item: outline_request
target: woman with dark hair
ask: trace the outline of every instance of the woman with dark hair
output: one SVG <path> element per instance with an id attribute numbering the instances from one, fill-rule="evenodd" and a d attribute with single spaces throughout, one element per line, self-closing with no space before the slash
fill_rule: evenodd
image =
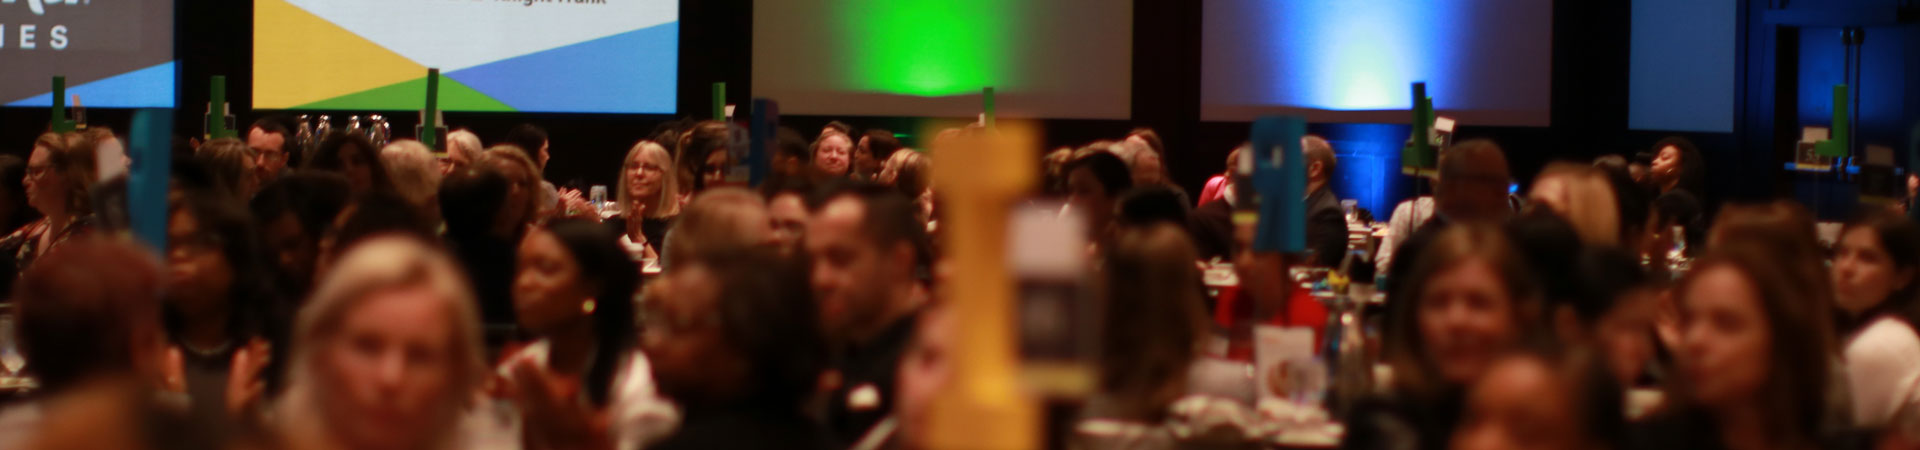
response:
<path id="1" fill-rule="evenodd" d="M 1649 177 L 1661 194 L 1676 190 L 1686 191 L 1698 196 L 1703 192 L 1706 166 L 1701 154 L 1691 141 L 1678 136 L 1662 139 L 1653 146 L 1655 156 L 1651 163 Z"/>
<path id="2" fill-rule="evenodd" d="M 285 299 L 297 302 L 303 302 L 317 278 L 316 269 L 320 254 L 320 242 L 348 202 L 349 188 L 346 178 L 336 173 L 316 171 L 290 171 L 264 186 L 248 205 L 261 234 L 261 240 L 279 277 L 276 283 Z"/>
<path id="3" fill-rule="evenodd" d="M 303 168 L 341 173 L 346 176 L 355 195 L 371 192 L 390 192 L 392 187 L 378 151 L 362 132 L 337 131 L 324 137 L 313 154 L 306 159 Z"/>
<path id="4" fill-rule="evenodd" d="M 70 133 L 66 135 L 47 133 L 37 137 L 28 161 L 23 184 L 29 205 L 45 217 L 23 226 L 4 238 L 0 238 L 0 250 L 12 252 L 17 270 L 26 271 L 37 257 L 51 251 L 71 238 L 88 234 L 92 227 L 91 188 L 96 175 L 94 146 L 82 134 Z"/>
<path id="5" fill-rule="evenodd" d="M 700 192 L 724 182 L 727 170 L 732 164 L 730 152 L 732 136 L 729 124 L 718 121 L 706 121 L 693 126 L 678 138 L 675 157 L 679 171 L 677 175 L 682 204 Z"/>
<path id="6" fill-rule="evenodd" d="M 1667 407 L 1643 425 L 1636 448 L 1725 448 L 1729 449 L 1822 448 L 1822 429 L 1826 416 L 1834 343 L 1829 315 L 1831 307 L 1819 301 L 1829 289 L 1824 277 L 1795 269 L 1775 247 L 1748 244 L 1742 241 L 1714 248 L 1710 256 L 1695 264 L 1674 291 L 1680 310 L 1681 341 L 1676 354 L 1677 371 L 1667 398 Z"/>
<path id="7" fill-rule="evenodd" d="M 238 419 L 264 394 L 265 381 L 276 378 L 266 368 L 270 343 L 285 334 L 280 320 L 273 319 L 276 304 L 267 265 L 263 261 L 250 218 L 223 193 L 188 188 L 177 190 L 177 196 L 170 209 L 165 262 L 169 274 L 164 291 L 163 323 L 173 344 L 180 350 L 187 390 L 196 424 L 215 431 L 231 420 Z"/>
<path id="8" fill-rule="evenodd" d="M 639 269 L 615 241 L 615 235 L 599 223 L 565 219 L 544 229 L 533 230 L 520 244 L 513 295 L 521 328 L 537 340 L 506 357 L 497 372 L 516 393 L 525 419 L 527 441 L 553 444 L 579 438 L 576 429 L 587 422 L 569 423 L 587 416 L 605 416 L 620 448 L 635 448 L 664 434 L 677 418 L 671 406 L 656 396 L 646 356 L 637 350 L 633 297 L 639 281 Z M 582 387 L 584 403 L 569 397 L 549 397 L 541 381 L 551 378 L 570 380 Z M 561 414 L 536 414 L 536 412 L 566 411 Z"/>
<path id="9" fill-rule="evenodd" d="M 1456 224 L 1438 233 L 1412 264 L 1409 277 L 1395 295 L 1406 295 L 1405 299 L 1389 301 L 1382 357 L 1393 373 L 1385 398 L 1363 400 L 1349 416 L 1347 439 L 1342 448 L 1436 448 L 1454 431 L 1466 387 L 1485 373 L 1502 354 L 1520 348 L 1538 334 L 1540 292 L 1521 257 L 1498 229 Z"/>
<path id="10" fill-rule="evenodd" d="M 1837 335 L 1843 339 L 1843 354 L 1853 401 L 1854 425 L 1877 429 L 1889 425 L 1920 425 L 1920 339 L 1913 327 L 1915 299 L 1920 290 L 1920 226 L 1900 215 L 1877 208 L 1847 223 L 1834 247 L 1834 255 L 1830 269 L 1837 308 Z"/>
<path id="11" fill-rule="evenodd" d="M 793 260 L 779 257 L 770 249 L 737 249 L 707 253 L 675 263 L 675 270 L 648 287 L 644 345 L 661 391 L 684 409 L 684 421 L 673 435 L 649 449 L 769 448 L 815 449 L 834 448 L 823 425 L 805 413 L 805 406 L 818 390 L 820 376 L 827 366 L 827 347 L 822 334 L 805 267 Z"/>
<path id="12" fill-rule="evenodd" d="M 1102 150 L 1092 150 L 1075 159 L 1066 166 L 1070 207 L 1081 212 L 1087 219 L 1089 235 L 1096 240 L 1105 234 L 1112 220 L 1119 197 L 1133 187 L 1133 180 L 1130 169 L 1119 157 L 1110 152 Z"/>
<path id="13" fill-rule="evenodd" d="M 493 349 L 505 342 L 516 326 L 511 291 L 519 234 L 525 223 L 512 221 L 507 212 L 512 182 L 496 166 L 476 163 L 449 175 L 442 183 L 439 198 L 446 223 L 445 242 L 458 261 L 479 302 L 482 318 L 487 326 L 487 344 Z"/>

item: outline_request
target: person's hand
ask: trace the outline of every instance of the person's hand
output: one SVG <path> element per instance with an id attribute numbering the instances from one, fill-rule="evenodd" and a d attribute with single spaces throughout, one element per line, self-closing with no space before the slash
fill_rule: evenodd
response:
<path id="1" fill-rule="evenodd" d="M 226 408 L 231 417 L 244 419 L 263 398 L 265 391 L 265 381 L 261 376 L 264 370 L 271 362 L 271 345 L 261 338 L 254 338 L 245 346 L 239 349 L 234 353 L 229 371 L 226 389 Z"/>
<path id="2" fill-rule="evenodd" d="M 162 375 L 159 386 L 162 391 L 178 393 L 186 393 L 186 386 L 184 368 L 184 359 L 180 349 L 174 346 L 168 346 L 163 359 Z"/>
<path id="3" fill-rule="evenodd" d="M 515 392 L 514 397 L 524 419 L 525 442 L 530 449 L 568 450 L 613 448 L 605 416 L 579 400 L 583 386 L 579 379 L 549 372 L 533 361 L 521 361 L 510 368 Z"/>
<path id="4" fill-rule="evenodd" d="M 599 217 L 596 209 L 584 199 L 580 191 L 576 189 L 564 189 L 559 192 L 559 202 L 561 206 L 557 211 L 560 218 L 590 218 L 597 221 Z"/>

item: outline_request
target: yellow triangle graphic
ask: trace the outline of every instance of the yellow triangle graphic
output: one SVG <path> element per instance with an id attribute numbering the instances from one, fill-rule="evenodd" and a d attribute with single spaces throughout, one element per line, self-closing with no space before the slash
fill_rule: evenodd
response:
<path id="1" fill-rule="evenodd" d="M 282 0 L 260 0 L 255 2 L 254 33 L 254 107 L 268 109 L 287 108 L 393 84 L 424 76 L 425 67 L 328 21 Z"/>

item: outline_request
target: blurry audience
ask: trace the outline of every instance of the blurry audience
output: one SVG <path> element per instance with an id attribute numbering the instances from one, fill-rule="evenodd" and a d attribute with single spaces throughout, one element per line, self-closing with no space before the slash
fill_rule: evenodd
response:
<path id="1" fill-rule="evenodd" d="M 1027 231 L 940 226 L 959 218 L 938 205 L 990 206 L 966 179 L 1020 173 L 934 169 L 1000 133 L 982 124 L 927 130 L 926 138 L 832 121 L 810 140 L 784 127 L 755 155 L 735 123 L 671 119 L 613 149 L 566 148 L 564 169 L 617 163 L 554 186 L 553 141 L 578 142 L 523 123 L 489 146 L 469 129 L 450 132 L 441 154 L 413 139 L 376 143 L 359 130 L 296 138 L 285 118 L 262 117 L 240 138 L 182 141 L 171 158 L 165 205 L 129 204 L 144 163 L 110 128 L 44 134 L 0 159 L 0 220 L 12 233 L 0 240 L 0 323 L 13 328 L 0 342 L 0 448 L 455 449 L 951 448 L 932 429 L 968 404 L 983 342 L 1022 357 L 1074 355 L 1079 366 L 1045 396 L 1015 398 L 1043 411 L 1043 443 L 1071 448 L 1637 449 L 1920 448 L 1920 226 L 1903 214 L 1866 204 L 1846 223 L 1817 222 L 1836 213 L 1786 200 L 1722 204 L 1706 196 L 1702 151 L 1683 138 L 1662 139 L 1643 154 L 1509 167 L 1505 148 L 1481 138 L 1441 148 L 1437 166 L 1383 224 L 1347 211 L 1332 185 L 1361 189 L 1325 138 L 1303 137 L 1304 190 L 1297 222 L 1308 251 L 1289 255 L 1250 248 L 1260 224 L 1236 167 L 1253 152 L 1243 143 L 1203 185 L 1186 183 L 1187 147 L 1143 127 L 1108 139 L 1034 147 L 1029 192 L 990 193 L 1001 206 L 1041 209 L 1088 246 L 1047 256 L 1085 270 L 1060 280 L 1009 279 L 1010 306 L 935 294 L 973 280 L 943 250 L 990 250 L 977 236 Z M 985 318 L 1006 324 L 1005 341 L 979 339 Z M 583 196 L 612 184 L 612 198 Z"/>

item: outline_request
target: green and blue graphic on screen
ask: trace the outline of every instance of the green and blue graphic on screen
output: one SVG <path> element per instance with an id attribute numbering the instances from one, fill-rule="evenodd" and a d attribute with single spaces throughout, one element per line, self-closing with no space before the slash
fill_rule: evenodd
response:
<path id="1" fill-rule="evenodd" d="M 440 68 L 440 108 L 451 111 L 589 112 L 594 113 L 675 113 L 678 39 L 678 0 L 499 0 L 454 2 L 431 0 L 259 0 L 255 1 L 254 106 L 265 109 L 388 110 L 414 111 L 423 108 L 426 67 Z"/>

